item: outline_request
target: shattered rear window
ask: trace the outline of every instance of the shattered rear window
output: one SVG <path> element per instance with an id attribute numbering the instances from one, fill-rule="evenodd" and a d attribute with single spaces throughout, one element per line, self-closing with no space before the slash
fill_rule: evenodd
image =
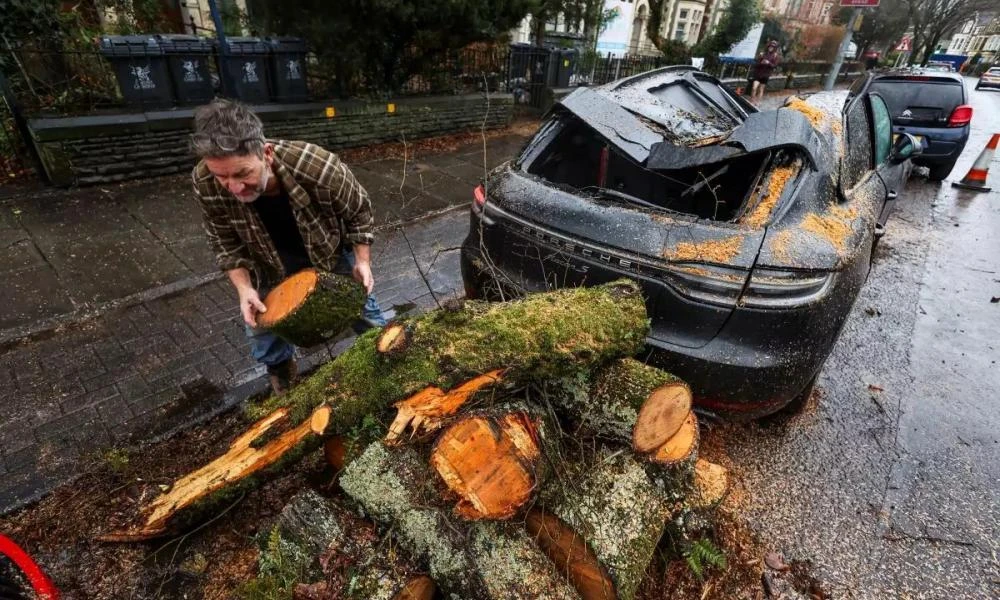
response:
<path id="1" fill-rule="evenodd" d="M 538 143 L 532 157 L 524 162 L 529 173 L 554 184 L 571 188 L 583 195 L 599 200 L 636 205 L 682 213 L 717 221 L 732 221 L 738 217 L 748 199 L 757 187 L 774 154 L 770 151 L 747 154 L 711 164 L 703 164 L 681 169 L 651 171 L 627 157 L 580 119 L 564 113 L 557 118 L 558 126 L 549 130 L 548 139 Z"/>

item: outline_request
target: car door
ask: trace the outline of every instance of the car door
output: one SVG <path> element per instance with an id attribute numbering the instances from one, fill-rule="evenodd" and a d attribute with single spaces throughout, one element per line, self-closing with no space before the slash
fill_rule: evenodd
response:
<path id="1" fill-rule="evenodd" d="M 908 178 L 911 167 L 910 161 L 895 162 L 890 160 L 891 150 L 895 136 L 902 134 L 893 134 L 892 118 L 887 105 L 883 98 L 876 93 L 872 92 L 867 95 L 872 124 L 872 136 L 875 168 L 886 189 L 885 203 L 879 213 L 878 224 L 884 225 L 892 209 Z"/>
<path id="2" fill-rule="evenodd" d="M 846 141 L 844 154 L 841 160 L 839 183 L 840 194 L 847 203 L 857 208 L 864 208 L 862 202 L 873 202 L 874 216 L 878 217 L 882 215 L 889 192 L 878 171 L 877 156 L 887 155 L 891 146 L 891 128 L 887 132 L 882 126 L 880 136 L 876 131 L 872 110 L 872 96 L 869 92 L 870 77 L 865 82 L 848 100 L 843 111 Z M 875 222 L 870 226 L 875 230 Z"/>

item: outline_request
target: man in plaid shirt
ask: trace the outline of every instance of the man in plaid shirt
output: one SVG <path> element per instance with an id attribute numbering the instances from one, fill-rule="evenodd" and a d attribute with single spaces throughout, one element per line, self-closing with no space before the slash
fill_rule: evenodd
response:
<path id="1" fill-rule="evenodd" d="M 360 318 L 369 326 L 382 326 L 386 322 L 372 292 L 374 281 L 370 266 L 373 220 L 370 198 L 345 164 L 334 154 L 318 146 L 304 142 L 266 140 L 260 119 L 243 104 L 226 100 L 216 100 L 195 110 L 191 149 L 200 160 L 191 176 L 202 207 L 205 228 L 218 265 L 226 273 L 236 290 L 253 357 L 267 366 L 274 393 L 283 393 L 293 383 L 297 372 L 293 346 L 268 332 L 256 329 L 256 315 L 267 310 L 260 299 L 282 279 L 306 267 L 352 275 L 370 293 Z"/>

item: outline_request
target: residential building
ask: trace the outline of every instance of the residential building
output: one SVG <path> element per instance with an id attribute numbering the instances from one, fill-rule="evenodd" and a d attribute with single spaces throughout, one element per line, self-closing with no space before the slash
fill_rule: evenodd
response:
<path id="1" fill-rule="evenodd" d="M 597 41 L 597 50 L 602 53 L 621 54 L 657 55 L 658 51 L 650 39 L 649 30 L 652 15 L 648 0 L 605 0 L 604 10 L 615 10 L 617 15 L 608 25 Z M 661 6 L 662 14 L 659 31 L 660 38 L 680 41 L 690 46 L 700 41 L 716 27 L 729 4 L 729 0 L 665 0 Z M 560 15 L 546 25 L 546 37 L 583 32 L 583 24 L 569 23 Z M 532 43 L 531 19 L 529 15 L 511 34 L 512 41 L 519 43 Z"/>

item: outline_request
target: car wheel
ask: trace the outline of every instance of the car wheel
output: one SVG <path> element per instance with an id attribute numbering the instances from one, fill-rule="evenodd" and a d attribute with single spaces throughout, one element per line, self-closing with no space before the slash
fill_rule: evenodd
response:
<path id="1" fill-rule="evenodd" d="M 943 181 L 950 173 L 956 163 L 952 162 L 941 165 L 934 165 L 929 167 L 929 179 L 936 182 Z"/>
<path id="2" fill-rule="evenodd" d="M 980 85 L 977 84 L 975 88 L 975 90 L 979 90 L 981 89 Z"/>
<path id="3" fill-rule="evenodd" d="M 787 404 L 779 410 L 760 419 L 761 424 L 778 424 L 786 422 L 786 420 L 801 413 L 806 406 L 818 379 L 818 374 L 811 378 L 802 391 L 798 394 Z"/>

